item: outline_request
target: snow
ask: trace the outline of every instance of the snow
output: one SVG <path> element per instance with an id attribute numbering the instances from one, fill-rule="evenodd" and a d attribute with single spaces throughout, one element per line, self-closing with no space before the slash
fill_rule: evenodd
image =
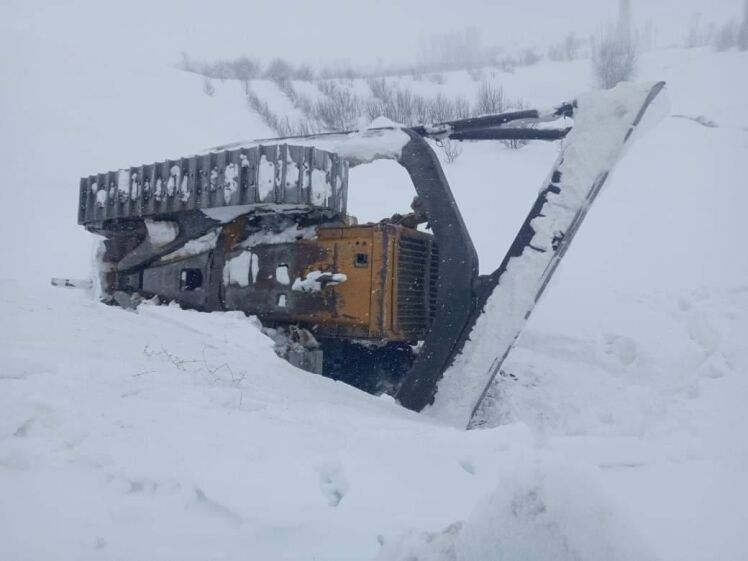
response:
<path id="1" fill-rule="evenodd" d="M 317 235 L 317 226 L 311 226 L 301 227 L 294 225 L 278 232 L 261 230 L 248 236 L 247 239 L 239 243 L 237 247 L 250 248 L 262 244 L 276 244 L 289 243 L 297 240 L 306 239 L 315 239 Z"/>
<path id="2" fill-rule="evenodd" d="M 295 161 L 288 157 L 286 161 L 286 165 L 285 186 L 286 189 L 293 188 L 298 185 L 299 181 L 299 177 L 300 173 L 299 168 Z"/>
<path id="3" fill-rule="evenodd" d="M 107 191 L 103 189 L 99 190 L 96 194 L 96 198 L 97 204 L 99 207 L 103 207 L 106 203 L 108 198 Z"/>
<path id="4" fill-rule="evenodd" d="M 720 125 L 712 129 L 682 118 L 668 118 L 632 146 L 601 196 L 503 368 L 490 428 L 466 433 L 335 382 L 299 371 L 279 359 L 253 319 L 236 314 L 212 314 L 145 305 L 133 313 L 95 303 L 84 292 L 47 287 L 51 275 L 82 278 L 89 273 L 91 235 L 75 224 L 78 178 L 92 171 L 179 156 L 232 139 L 273 136 L 247 108 L 240 84 L 215 80 L 215 96 L 202 94 L 202 78 L 150 63 L 121 65 L 103 57 L 116 26 L 90 26 L 101 48 L 91 49 L 91 35 L 80 33 L 86 49 L 71 53 L 46 33 L 15 30 L 5 17 L 0 41 L 8 44 L 0 93 L 0 121 L 1 175 L 6 191 L 3 239 L 0 285 L 0 559 L 325 559 L 437 559 L 497 558 L 500 552 L 579 558 L 742 561 L 748 557 L 744 526 L 748 515 L 748 414 L 744 405 L 748 389 L 748 267 L 744 247 L 746 131 L 745 54 L 678 49 L 641 54 L 639 79 L 668 81 L 674 114 L 703 117 Z M 445 170 L 487 273 L 497 265 L 557 154 L 554 144 L 535 144 L 513 152 L 496 143 L 466 145 L 462 156 Z M 407 207 L 414 192 L 406 173 L 392 160 L 351 169 L 351 213 L 372 221 Z M 547 107 L 589 88 L 589 62 L 547 63 L 496 76 L 509 96 Z M 445 74 L 447 93 L 471 96 L 478 85 L 465 72 Z M 30 196 L 41 227 L 29 228 L 29 214 L 10 210 L 26 207 Z M 51 7 L 28 7 L 35 31 Z M 46 155 L 29 183 L 28 154 Z M 141 42 L 121 42 L 129 50 L 145 49 Z M 149 123 L 158 123 L 157 134 L 143 134 Z M 106 203 L 108 184 L 96 194 Z M 242 271 L 248 283 L 252 257 Z"/>
<path id="5" fill-rule="evenodd" d="M 316 137 L 294 138 L 292 143 L 299 146 L 313 146 L 317 148 L 338 154 L 352 166 L 369 163 L 378 159 L 399 159 L 403 148 L 411 138 L 399 127 L 390 129 L 364 129 L 345 134 L 327 134 Z M 269 142 L 272 138 L 262 140 L 252 140 L 242 141 L 221 145 L 219 149 L 233 149 L 243 147 L 251 147 Z M 217 146 L 204 152 L 211 152 L 217 150 Z"/>
<path id="6" fill-rule="evenodd" d="M 326 206 L 328 200 L 332 195 L 332 187 L 328 179 L 328 175 L 325 171 L 314 168 L 316 169 L 312 169 L 311 178 L 311 195 L 312 203 L 319 206 Z"/>
<path id="7" fill-rule="evenodd" d="M 276 173 L 275 168 L 275 164 L 267 159 L 266 155 L 263 154 L 261 157 L 258 170 L 258 185 L 259 201 L 273 201 L 267 198 L 274 193 L 275 177 Z"/>
<path id="8" fill-rule="evenodd" d="M 230 206 L 218 207 L 203 209 L 200 211 L 207 216 L 223 224 L 225 224 L 232 221 L 240 216 L 249 212 L 253 209 L 255 205 L 234 205 Z"/>
<path id="9" fill-rule="evenodd" d="M 307 272 L 304 278 L 297 277 L 294 281 L 291 290 L 303 292 L 318 292 L 327 286 L 333 286 L 347 281 L 347 276 L 342 273 L 333 273 L 316 270 Z"/>
<path id="10" fill-rule="evenodd" d="M 234 194 L 238 189 L 238 183 L 237 179 L 239 175 L 238 165 L 232 163 L 227 165 L 224 171 L 224 200 L 226 204 L 229 204 Z"/>
<path id="11" fill-rule="evenodd" d="M 243 287 L 249 286 L 251 260 L 253 255 L 250 251 L 245 251 L 225 262 L 223 275 L 224 285 L 235 285 Z M 252 282 L 255 281 L 254 274 Z"/>
<path id="12" fill-rule="evenodd" d="M 258 255 L 254 253 L 250 253 L 251 257 L 250 270 L 251 277 L 252 279 L 252 283 L 256 283 L 259 272 L 259 259 Z"/>
<path id="13" fill-rule="evenodd" d="M 169 197 L 173 197 L 175 193 L 178 183 L 181 189 L 181 168 L 177 165 L 172 165 L 170 169 L 170 174 L 167 183 L 166 188 L 166 192 Z"/>
<path id="14" fill-rule="evenodd" d="M 122 169 L 118 171 L 117 178 L 117 186 L 119 193 L 120 200 L 127 200 L 130 196 L 130 177 L 129 170 Z"/>
<path id="15" fill-rule="evenodd" d="M 189 241 L 186 244 L 175 251 L 166 255 L 161 258 L 162 261 L 174 260 L 194 256 L 215 249 L 218 238 L 218 231 L 214 230 L 202 236 Z"/>
<path id="16" fill-rule="evenodd" d="M 278 282 L 285 285 L 290 285 L 290 280 L 288 272 L 288 265 L 281 265 L 276 268 L 275 277 Z"/>
<path id="17" fill-rule="evenodd" d="M 599 559 L 622 561 L 654 560 L 654 556 L 634 530 L 612 510 L 600 487 L 597 475 L 593 470 L 579 470 L 576 466 L 537 460 L 524 466 L 522 472 L 515 467 L 501 469 L 500 486 L 481 502 L 465 522 L 455 522 L 440 532 L 409 532 L 385 544 L 377 559 L 392 561 L 406 561 L 414 559 L 458 559 L 466 561 L 479 561 L 487 559 L 529 559 L 541 561 L 593 561 Z"/>
<path id="18" fill-rule="evenodd" d="M 162 247 L 172 242 L 177 238 L 179 231 L 177 222 L 146 219 L 144 221 L 148 233 L 148 237 L 153 247 L 156 248 Z"/>

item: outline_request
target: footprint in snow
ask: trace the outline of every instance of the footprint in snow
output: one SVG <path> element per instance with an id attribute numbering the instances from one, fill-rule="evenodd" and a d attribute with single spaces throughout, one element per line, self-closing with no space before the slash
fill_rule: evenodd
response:
<path id="1" fill-rule="evenodd" d="M 715 379 L 723 377 L 727 373 L 733 370 L 733 366 L 721 352 L 716 352 L 709 355 L 699 368 L 698 372 L 703 377 Z"/>
<path id="2" fill-rule="evenodd" d="M 636 341 L 630 337 L 609 333 L 604 334 L 604 352 L 608 355 L 614 356 L 623 366 L 627 366 L 633 363 L 636 359 L 638 355 L 638 350 Z"/>
<path id="3" fill-rule="evenodd" d="M 343 472 L 340 462 L 336 461 L 331 461 L 325 463 L 318 467 L 319 480 L 320 488 L 329 505 L 333 507 L 337 507 L 347 493 L 349 488 L 347 480 Z"/>
<path id="4" fill-rule="evenodd" d="M 718 128 L 719 126 L 717 122 L 709 119 L 703 115 L 692 116 L 680 114 L 677 114 L 672 117 L 684 119 L 691 121 L 708 128 Z"/>
<path id="5" fill-rule="evenodd" d="M 471 459 L 466 458 L 459 461 L 460 467 L 466 472 L 471 475 L 475 475 L 476 472 L 474 464 Z"/>
<path id="6" fill-rule="evenodd" d="M 193 500 L 188 506 L 188 508 L 194 508 L 202 513 L 235 526 L 241 525 L 242 521 L 241 516 L 229 508 L 214 500 L 207 496 L 203 490 L 195 486 L 195 496 Z"/>

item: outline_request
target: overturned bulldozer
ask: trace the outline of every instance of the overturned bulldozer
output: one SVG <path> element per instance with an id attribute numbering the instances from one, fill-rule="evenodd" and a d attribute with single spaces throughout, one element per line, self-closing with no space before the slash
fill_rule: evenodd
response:
<path id="1" fill-rule="evenodd" d="M 416 127 L 388 127 L 226 145 L 202 154 L 82 178 L 77 222 L 104 238 L 99 275 L 105 301 L 133 308 L 142 298 L 155 298 L 203 311 L 238 310 L 258 317 L 278 341 L 278 352 L 298 367 L 350 383 L 372 393 L 390 392 L 403 406 L 419 411 L 428 406 L 457 424 L 477 423 L 483 397 L 617 159 L 664 84 L 646 85 L 625 84 L 608 92 L 589 94 L 546 111 L 527 110 Z M 504 259 L 493 273 L 479 276 L 476 252 L 429 139 L 466 141 L 516 139 L 562 141 L 560 156 Z M 368 224 L 357 224 L 347 213 L 348 168 L 384 158 L 396 160 L 409 173 L 416 191 L 412 211 Z M 553 121 L 563 121 L 565 126 L 548 128 Z"/>

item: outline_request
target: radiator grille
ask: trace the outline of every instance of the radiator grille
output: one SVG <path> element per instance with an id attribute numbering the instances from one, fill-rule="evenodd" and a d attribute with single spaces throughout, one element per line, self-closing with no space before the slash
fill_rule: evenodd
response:
<path id="1" fill-rule="evenodd" d="M 432 239 L 417 237 L 400 237 L 398 241 L 397 270 L 397 316 L 398 328 L 400 332 L 418 339 L 423 339 L 434 318 L 436 312 L 438 267 L 439 262 L 437 246 Z"/>

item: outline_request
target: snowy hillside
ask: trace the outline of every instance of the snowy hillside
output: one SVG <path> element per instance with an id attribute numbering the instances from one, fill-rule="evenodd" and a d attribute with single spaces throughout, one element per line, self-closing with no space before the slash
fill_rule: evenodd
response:
<path id="1" fill-rule="evenodd" d="M 68 79 L 77 63 L 62 52 L 41 69 L 22 58 L 10 62 L 0 93 L 0 175 L 5 186 L 0 296 L 0 560 L 72 559 L 473 560 L 488 559 L 739 560 L 748 558 L 743 532 L 748 519 L 748 412 L 748 268 L 741 225 L 748 203 L 744 166 L 748 151 L 748 56 L 694 49 L 650 52 L 641 57 L 639 79 L 668 81 L 673 114 L 631 148 L 588 218 L 497 383 L 493 428 L 465 433 L 400 408 L 395 403 L 296 369 L 277 358 L 254 321 L 237 314 L 202 314 L 169 307 L 142 306 L 136 313 L 103 306 L 81 292 L 49 288 L 50 275 L 86 276 L 92 239 L 74 223 L 79 175 L 186 154 L 233 140 L 273 136 L 257 115 L 248 110 L 241 84 L 216 81 L 213 96 L 204 94 L 202 78 L 153 64 L 123 71 L 93 60 Z M 498 144 L 467 145 L 458 161 L 444 166 L 486 272 L 497 265 L 554 159 L 557 147 L 543 143 L 511 151 Z M 540 64 L 495 77 L 510 96 L 541 107 L 568 99 L 590 87 L 588 61 Z M 350 212 L 371 221 L 408 207 L 412 193 L 407 175 L 393 162 L 379 162 L 350 172 Z M 477 82 L 457 72 L 443 85 L 451 94 L 473 97 Z M 268 86 L 262 91 L 277 108 L 289 107 L 281 92 Z"/>

